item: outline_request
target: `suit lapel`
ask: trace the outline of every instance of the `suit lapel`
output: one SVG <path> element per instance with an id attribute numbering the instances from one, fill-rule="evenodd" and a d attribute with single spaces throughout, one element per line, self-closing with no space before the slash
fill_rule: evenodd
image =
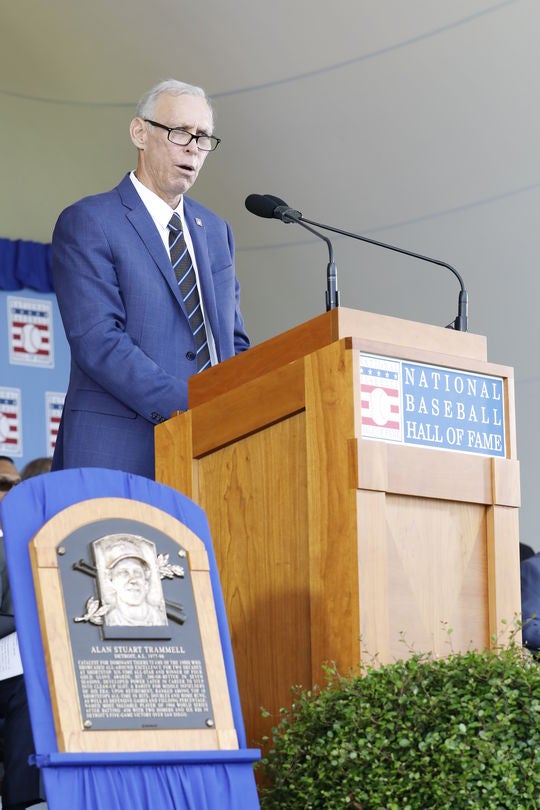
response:
<path id="1" fill-rule="evenodd" d="M 149 213 L 127 174 L 117 188 L 123 203 L 129 210 L 126 216 L 139 235 L 149 253 L 174 295 L 187 319 L 187 313 L 170 262 L 170 258 L 159 233 Z M 184 214 L 195 252 L 201 292 L 203 298 L 205 314 L 213 334 L 217 353 L 220 359 L 219 334 L 219 325 L 213 280 L 208 250 L 205 220 L 195 213 L 192 201 L 184 197 Z"/>
<path id="2" fill-rule="evenodd" d="M 184 196 L 184 214 L 191 238 L 196 258 L 200 287 L 204 305 L 205 314 L 215 341 L 218 358 L 220 358 L 219 335 L 219 326 L 212 272 L 208 251 L 206 224 L 203 217 L 194 214 L 192 202 Z"/>
<path id="3" fill-rule="evenodd" d="M 187 317 L 185 309 L 171 265 L 169 256 L 153 220 L 134 187 L 128 174 L 118 187 L 123 204 L 130 210 L 125 215 L 135 229 L 145 246 Z"/>

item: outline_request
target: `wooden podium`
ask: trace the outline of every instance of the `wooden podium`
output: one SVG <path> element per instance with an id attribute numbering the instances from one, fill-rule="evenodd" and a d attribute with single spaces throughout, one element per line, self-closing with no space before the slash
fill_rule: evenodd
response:
<path id="1" fill-rule="evenodd" d="M 407 656 L 412 648 L 444 655 L 452 651 L 489 646 L 509 632 L 520 609 L 518 516 L 519 466 L 516 457 L 513 370 L 487 362 L 485 337 L 339 307 L 190 379 L 189 408 L 156 428 L 156 478 L 178 489 L 204 507 L 210 523 L 230 627 L 248 743 L 257 745 L 277 719 L 279 707 L 290 705 L 292 685 L 323 683 L 322 663 L 335 660 L 342 674 L 362 661 L 383 663 Z M 368 439 L 368 425 L 396 421 L 390 414 L 391 395 L 379 392 L 377 402 L 362 377 L 365 365 L 381 363 L 388 357 L 392 368 L 406 362 L 417 366 L 416 394 L 403 399 L 399 418 L 417 444 L 393 439 Z M 480 432 L 471 431 L 466 452 L 421 445 L 431 429 L 407 419 L 406 408 L 428 410 L 448 411 L 446 434 L 458 447 L 467 384 L 471 390 L 479 374 L 486 401 L 473 410 Z M 480 433 L 482 422 L 498 421 L 490 397 L 501 398 L 503 457 L 498 444 L 491 454 L 489 432 Z M 433 442 L 441 440 L 445 422 L 430 431 Z M 453 402 L 444 389 L 453 386 L 463 398 Z M 366 397 L 379 408 L 366 417 Z M 261 706 L 273 715 L 269 720 L 262 719 Z M 409 383 L 416 369 L 408 368 Z"/>

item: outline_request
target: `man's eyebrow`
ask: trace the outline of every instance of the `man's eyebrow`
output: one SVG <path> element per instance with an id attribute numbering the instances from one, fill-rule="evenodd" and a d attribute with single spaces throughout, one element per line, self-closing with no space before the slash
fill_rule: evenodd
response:
<path id="1" fill-rule="evenodd" d="M 194 128 L 186 124 L 183 125 L 177 125 L 171 128 L 174 129 L 180 129 L 186 131 L 190 131 Z M 200 135 L 211 136 L 212 132 L 205 129 L 197 129 L 195 134 Z M 191 131 L 190 134 L 194 134 Z"/>

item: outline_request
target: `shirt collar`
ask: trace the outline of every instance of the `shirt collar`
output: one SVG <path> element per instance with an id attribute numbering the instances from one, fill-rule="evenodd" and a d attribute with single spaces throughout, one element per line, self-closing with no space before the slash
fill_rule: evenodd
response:
<path id="1" fill-rule="evenodd" d="M 139 195 L 153 218 L 162 228 L 166 229 L 171 218 L 172 210 L 170 206 L 162 199 L 141 182 L 132 170 L 130 177 Z M 178 205 L 174 211 L 178 213 L 184 223 L 183 196 L 182 194 Z"/>

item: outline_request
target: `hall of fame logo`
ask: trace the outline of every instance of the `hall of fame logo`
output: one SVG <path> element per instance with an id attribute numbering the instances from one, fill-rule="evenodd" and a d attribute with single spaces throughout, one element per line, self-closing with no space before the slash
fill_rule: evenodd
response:
<path id="1" fill-rule="evenodd" d="M 54 366 L 52 314 L 52 305 L 51 301 L 7 296 L 7 312 L 10 364 L 38 366 L 50 368 Z"/>
<path id="2" fill-rule="evenodd" d="M 22 434 L 21 401 L 21 393 L 19 389 L 0 388 L 0 454 L 12 457 L 19 457 L 23 455 Z"/>
<path id="3" fill-rule="evenodd" d="M 47 432 L 47 454 L 52 455 L 54 451 L 65 399 L 65 393 L 45 392 L 45 399 L 46 418 Z"/>
<path id="4" fill-rule="evenodd" d="M 361 354 L 361 420 L 363 437 L 391 441 L 401 442 L 403 437 L 403 427 L 401 399 L 401 371 L 399 362 L 391 359 Z"/>

